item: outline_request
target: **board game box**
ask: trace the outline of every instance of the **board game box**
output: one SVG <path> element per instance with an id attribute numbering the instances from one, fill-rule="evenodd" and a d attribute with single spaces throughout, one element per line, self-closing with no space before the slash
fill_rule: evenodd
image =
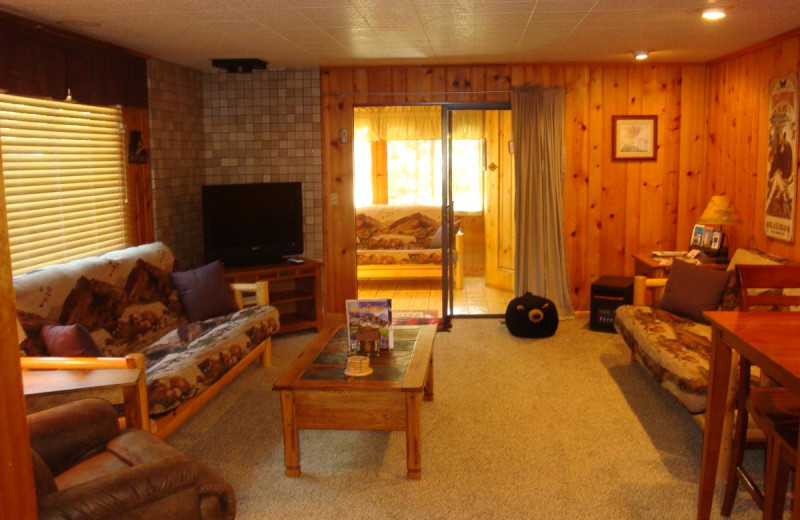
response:
<path id="1" fill-rule="evenodd" d="M 358 350 L 357 339 L 359 331 L 368 331 L 372 329 L 377 329 L 379 333 L 379 348 L 385 350 L 393 348 L 393 337 L 391 307 L 391 299 L 360 299 L 358 300 L 346 300 L 346 310 L 351 350 Z"/>

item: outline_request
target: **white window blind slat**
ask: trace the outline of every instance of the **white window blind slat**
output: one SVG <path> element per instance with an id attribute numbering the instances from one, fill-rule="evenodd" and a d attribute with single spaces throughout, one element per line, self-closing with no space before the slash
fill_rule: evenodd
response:
<path id="1" fill-rule="evenodd" d="M 90 228 L 96 228 L 99 222 L 108 220 L 113 222 L 117 217 L 118 211 L 113 205 L 105 208 L 95 208 L 81 212 L 71 212 L 66 215 L 50 215 L 27 220 L 15 226 L 14 232 L 9 232 L 10 236 L 18 235 L 23 236 L 27 236 L 33 239 L 33 235 L 46 232 L 63 234 L 62 227 L 69 226 L 73 232 L 79 230 L 81 226 L 86 226 Z"/>
<path id="2" fill-rule="evenodd" d="M 110 237 L 119 236 L 123 234 L 124 230 L 122 226 L 105 228 L 100 228 L 96 225 L 88 225 L 81 229 L 75 229 L 66 234 L 45 233 L 40 235 L 24 236 L 9 236 L 9 242 L 11 245 L 18 244 L 20 240 L 24 240 L 27 244 L 26 251 L 32 253 L 39 251 L 51 250 L 55 247 L 60 247 L 64 244 L 69 244 L 69 246 L 74 248 L 91 245 L 99 240 L 104 240 Z"/>
<path id="3" fill-rule="evenodd" d="M 84 175 L 91 177 L 108 174 L 117 176 L 118 166 L 116 163 L 112 166 L 100 166 L 92 168 L 72 168 L 61 170 L 61 177 L 67 179 Z M 10 178 L 11 181 L 35 178 L 50 178 L 52 175 L 49 170 L 25 170 L 24 176 L 18 172 L 8 171 L 4 172 L 3 177 L 7 184 Z"/>
<path id="4" fill-rule="evenodd" d="M 121 111 L 115 108 L 98 107 L 0 94 L 0 141 L 8 217 L 12 270 L 16 274 L 52 264 L 118 249 L 128 245 L 129 227 L 126 214 L 125 153 L 123 141 Z"/>
<path id="5" fill-rule="evenodd" d="M 49 207 L 52 208 L 51 195 L 47 194 L 43 194 L 37 197 L 29 197 L 25 200 L 21 202 L 12 201 L 7 203 L 8 211 L 15 215 L 11 218 L 16 218 L 16 211 L 24 212 L 28 211 L 34 216 L 40 211 Z M 87 196 L 75 197 L 67 198 L 63 197 L 59 200 L 63 208 L 82 208 L 89 204 L 106 202 L 110 200 L 118 201 L 118 195 L 115 191 L 109 195 L 101 196 L 94 194 Z"/>
<path id="6" fill-rule="evenodd" d="M 118 249 L 118 245 L 119 237 L 117 236 L 104 241 L 92 243 L 83 247 L 69 247 L 71 248 L 60 247 L 55 249 L 49 254 L 41 251 L 37 251 L 38 255 L 34 257 L 30 256 L 27 257 L 11 255 L 12 265 L 18 265 L 21 272 L 27 272 L 42 267 L 89 256 L 100 254 Z"/>
<path id="7" fill-rule="evenodd" d="M 101 139 L 107 135 L 107 128 L 103 127 L 90 127 L 78 125 L 70 125 L 66 124 L 55 127 L 52 125 L 45 125 L 36 122 L 5 119 L 4 127 L 0 129 L 0 135 L 14 135 L 35 137 L 44 135 L 50 138 L 55 138 L 61 136 L 68 138 L 75 138 L 86 137 L 94 139 Z M 44 133 L 42 128 L 46 128 L 48 132 Z"/>
<path id="8" fill-rule="evenodd" d="M 110 183 L 117 183 L 116 175 L 112 172 L 107 174 L 100 174 L 95 176 L 87 175 L 67 175 L 62 178 L 60 186 L 73 187 L 79 185 L 104 185 Z M 4 180 L 9 189 L 21 191 L 25 188 L 27 184 L 34 186 L 41 185 L 45 185 L 47 178 L 46 176 L 36 177 L 38 176 L 30 176 L 29 179 L 13 178 Z M 29 184 L 25 182 L 29 180 Z"/>
<path id="9" fill-rule="evenodd" d="M 33 161 L 4 164 L 3 166 L 4 172 L 8 172 L 12 174 L 17 171 L 40 170 L 53 168 L 52 162 L 47 160 L 43 157 L 38 157 L 38 162 Z M 63 162 L 57 165 L 60 171 L 81 169 L 101 167 L 117 167 L 121 168 L 122 164 L 117 161 L 74 161 L 70 162 Z"/>
<path id="10" fill-rule="evenodd" d="M 96 114 L 109 114 L 113 115 L 119 112 L 116 108 L 94 106 L 75 103 L 70 103 L 54 101 L 47 99 L 42 99 L 4 94 L 2 98 L 0 98 L 0 102 L 15 104 L 24 104 L 29 107 L 58 108 L 65 110 L 75 111 L 79 112 L 84 111 L 89 111 Z"/>

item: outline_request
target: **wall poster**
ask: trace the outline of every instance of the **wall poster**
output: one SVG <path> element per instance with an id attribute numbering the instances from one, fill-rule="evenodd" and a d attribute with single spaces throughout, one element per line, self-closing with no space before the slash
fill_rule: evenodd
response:
<path id="1" fill-rule="evenodd" d="M 765 233 L 769 237 L 792 242 L 796 209 L 797 181 L 798 111 L 798 77 L 796 73 L 780 78 L 770 80 L 769 97 L 769 142 L 765 212 Z"/>

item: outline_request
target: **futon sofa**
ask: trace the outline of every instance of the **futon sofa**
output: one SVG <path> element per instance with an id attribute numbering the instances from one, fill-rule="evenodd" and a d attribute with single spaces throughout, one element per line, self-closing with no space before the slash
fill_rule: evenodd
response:
<path id="1" fill-rule="evenodd" d="M 622 306 L 616 309 L 614 326 L 631 350 L 631 354 L 659 384 L 677 399 L 680 404 L 699 419 L 705 410 L 708 383 L 711 339 L 711 326 L 657 307 L 644 305 L 645 285 L 652 283 L 642 276 L 636 276 L 634 283 L 634 304 Z M 736 264 L 786 264 L 788 260 L 758 250 L 741 248 L 735 252 L 727 269 L 731 276 L 719 302 L 719 310 L 734 310 L 738 309 L 739 287 L 732 273 Z M 665 279 L 651 284 L 656 288 L 663 288 Z"/>
<path id="2" fill-rule="evenodd" d="M 271 335 L 278 331 L 280 323 L 278 310 L 268 305 L 251 306 L 227 314 L 191 322 L 170 276 L 175 260 L 168 247 L 161 243 L 153 243 L 46 267 L 13 278 L 18 318 L 25 337 L 21 343 L 23 368 L 59 368 L 58 360 L 52 361 L 42 333 L 46 326 L 78 324 L 88 331 L 101 357 L 96 367 L 120 366 L 109 362 L 139 352 L 144 356 L 147 388 L 145 407 L 153 420 L 143 419 L 143 428 L 153 430 L 162 438 L 170 434 L 251 362 L 261 355 L 264 367 L 271 363 Z M 36 410 L 64 400 L 64 395 L 43 398 L 45 406 L 29 398 L 29 410 Z M 69 367 L 70 358 L 65 358 L 64 368 Z M 269 291 L 262 289 L 257 294 L 267 295 Z"/>
<path id="3" fill-rule="evenodd" d="M 358 279 L 419 279 L 442 278 L 442 247 L 441 214 L 442 210 L 440 206 L 407 205 L 384 205 L 363 206 L 356 209 L 357 265 Z M 459 259 L 463 246 L 463 234 L 457 229 L 455 242 L 456 262 L 454 273 L 454 286 L 458 289 L 463 286 L 463 263 Z"/>
<path id="4" fill-rule="evenodd" d="M 138 429 L 120 431 L 115 411 L 108 402 L 100 399 L 84 399 L 29 415 L 28 419 L 37 499 L 38 519 L 43 520 L 123 520 L 146 519 L 195 520 L 234 520 L 236 513 L 236 500 L 233 488 L 207 466 L 175 449 L 151 434 Z"/>

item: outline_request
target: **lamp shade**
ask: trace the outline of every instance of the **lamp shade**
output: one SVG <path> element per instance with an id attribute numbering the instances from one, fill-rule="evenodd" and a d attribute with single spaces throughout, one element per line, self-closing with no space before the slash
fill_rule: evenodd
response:
<path id="1" fill-rule="evenodd" d="M 697 223 L 707 225 L 723 225 L 738 224 L 742 222 L 736 211 L 730 198 L 726 195 L 713 195 Z"/>

